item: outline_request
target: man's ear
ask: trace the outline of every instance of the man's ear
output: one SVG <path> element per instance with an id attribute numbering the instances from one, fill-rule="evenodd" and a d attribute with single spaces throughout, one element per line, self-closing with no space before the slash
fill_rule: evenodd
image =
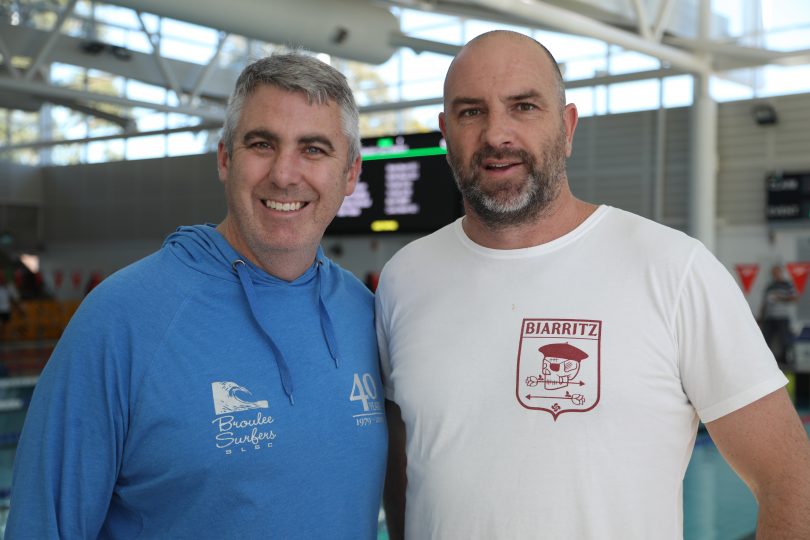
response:
<path id="1" fill-rule="evenodd" d="M 230 161 L 230 157 L 228 152 L 223 142 L 219 141 L 217 149 L 217 165 L 219 177 L 220 181 L 224 183 L 228 177 L 228 172 Z"/>
<path id="2" fill-rule="evenodd" d="M 446 116 L 445 112 L 440 112 L 438 116 L 440 130 L 445 141 L 447 141 L 446 128 Z M 448 152 L 445 156 L 446 161 L 450 164 L 450 157 Z"/>
<path id="3" fill-rule="evenodd" d="M 566 157 L 570 157 L 572 153 L 574 133 L 578 122 L 578 112 L 575 104 L 570 103 L 565 106 L 563 113 L 563 119 L 566 136 Z"/>
<path id="4" fill-rule="evenodd" d="M 357 183 L 361 170 L 362 158 L 359 154 L 354 161 L 349 167 L 347 173 L 347 180 L 346 184 L 345 195 L 347 196 L 351 195 L 354 191 L 356 187 Z"/>

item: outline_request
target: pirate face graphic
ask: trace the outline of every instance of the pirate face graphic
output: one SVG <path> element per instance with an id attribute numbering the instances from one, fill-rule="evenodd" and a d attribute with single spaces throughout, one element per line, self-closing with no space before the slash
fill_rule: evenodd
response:
<path id="1" fill-rule="evenodd" d="M 518 359 L 517 397 L 521 405 L 528 409 L 549 411 L 555 419 L 563 412 L 584 412 L 593 408 L 599 400 L 599 344 L 601 333 L 601 321 L 538 319 L 526 319 L 523 324 Z"/>
<path id="2" fill-rule="evenodd" d="M 542 366 L 542 372 L 539 378 L 544 384 L 544 388 L 550 390 L 563 388 L 569 385 L 569 383 L 575 380 L 580 368 L 580 362 L 588 356 L 585 352 L 567 343 L 560 343 L 556 344 L 549 344 L 537 349 L 543 355 Z"/>

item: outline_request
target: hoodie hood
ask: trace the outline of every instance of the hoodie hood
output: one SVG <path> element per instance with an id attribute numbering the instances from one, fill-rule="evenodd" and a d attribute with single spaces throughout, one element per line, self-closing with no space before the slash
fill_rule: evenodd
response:
<path id="1" fill-rule="evenodd" d="M 266 339 L 276 365 L 283 388 L 291 404 L 294 405 L 294 385 L 286 357 L 273 338 L 273 329 L 266 326 L 259 314 L 263 308 L 259 305 L 256 292 L 256 287 L 272 285 L 293 287 L 317 280 L 318 304 L 322 333 L 333 361 L 335 368 L 339 368 L 339 360 L 337 342 L 332 321 L 327 303 L 327 291 L 329 286 L 331 261 L 324 256 L 322 248 L 318 248 L 314 262 L 302 275 L 290 283 L 269 274 L 238 253 L 216 229 L 212 224 L 201 225 L 180 227 L 164 241 L 163 248 L 168 249 L 185 264 L 201 273 L 239 284 L 246 298 L 251 317 Z"/>

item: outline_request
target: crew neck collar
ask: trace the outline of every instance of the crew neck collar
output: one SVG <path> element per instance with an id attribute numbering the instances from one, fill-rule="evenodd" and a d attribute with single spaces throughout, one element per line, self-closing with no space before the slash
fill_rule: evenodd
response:
<path id="1" fill-rule="evenodd" d="M 545 254 L 561 248 L 583 236 L 612 209 L 606 205 L 600 205 L 596 210 L 574 229 L 564 235 L 549 242 L 525 248 L 509 249 L 500 249 L 484 247 L 470 239 L 464 230 L 462 225 L 463 217 L 457 219 L 452 226 L 462 245 L 477 254 L 494 259 L 517 259 Z"/>

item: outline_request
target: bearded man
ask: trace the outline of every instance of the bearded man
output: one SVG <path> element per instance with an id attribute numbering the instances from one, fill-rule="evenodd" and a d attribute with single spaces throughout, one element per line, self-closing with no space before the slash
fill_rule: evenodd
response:
<path id="1" fill-rule="evenodd" d="M 616 208 L 584 202 L 571 194 L 565 168 L 577 123 L 576 106 L 566 103 L 562 78 L 552 55 L 538 42 L 514 32 L 498 31 L 481 35 L 463 47 L 450 66 L 444 85 L 444 110 L 438 119 L 447 143 L 448 159 L 464 201 L 466 216 L 401 250 L 384 268 L 377 291 L 376 313 L 389 425 L 389 455 L 384 504 L 391 538 L 436 539 L 594 538 L 603 539 L 679 539 L 683 537 L 682 483 L 701 419 L 723 455 L 752 490 L 760 506 L 757 538 L 810 538 L 810 442 L 783 387 L 786 381 L 764 342 L 744 298 L 728 272 L 702 244 L 684 234 Z"/>

